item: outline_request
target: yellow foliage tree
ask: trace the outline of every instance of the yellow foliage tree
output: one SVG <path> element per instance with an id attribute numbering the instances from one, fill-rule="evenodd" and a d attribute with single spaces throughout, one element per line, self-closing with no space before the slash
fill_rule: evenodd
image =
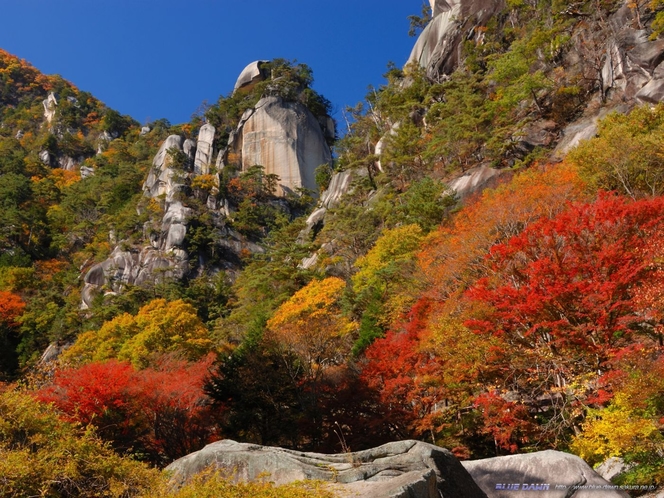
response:
<path id="1" fill-rule="evenodd" d="M 131 459 L 120 457 L 95 436 L 91 427 L 85 430 L 62 421 L 59 415 L 51 406 L 39 403 L 30 394 L 14 391 L 7 391 L 0 394 L 0 496 L 14 498 L 30 496 L 49 497 L 135 497 L 147 491 L 163 487 L 163 479 L 159 472 Z"/>
<path id="2" fill-rule="evenodd" d="M 364 256 L 357 259 L 355 265 L 359 271 L 352 277 L 353 289 L 360 302 L 367 302 L 373 299 L 379 299 L 382 304 L 382 312 L 379 323 L 387 328 L 412 303 L 418 290 L 412 275 L 416 269 L 415 260 L 415 253 L 419 248 L 424 235 L 423 231 L 418 224 L 411 224 L 384 231 L 371 250 Z"/>
<path id="3" fill-rule="evenodd" d="M 339 302 L 346 285 L 342 278 L 330 277 L 323 280 L 314 280 L 297 292 L 287 301 L 280 306 L 267 324 L 269 337 L 282 347 L 291 352 L 300 360 L 307 376 L 316 378 L 324 366 L 342 363 L 350 349 L 352 332 L 357 328 L 356 324 L 342 314 Z"/>
<path id="4" fill-rule="evenodd" d="M 588 410 L 587 419 L 583 426 L 583 432 L 574 439 L 570 448 L 582 458 L 590 463 L 598 463 L 610 457 L 624 457 L 627 453 L 635 454 L 654 453 L 664 449 L 664 439 L 654 421 L 643 410 L 635 409 L 628 396 L 623 393 L 618 393 L 607 408 L 597 410 L 593 409 Z"/>
<path id="5" fill-rule="evenodd" d="M 135 316 L 125 313 L 103 324 L 99 331 L 89 331 L 81 334 L 73 346 L 63 353 L 62 360 L 67 363 L 77 365 L 97 361 L 103 361 L 113 358 L 130 361 L 136 368 L 145 368 L 149 364 L 151 356 L 155 353 L 181 353 L 191 360 L 196 360 L 211 350 L 212 342 L 209 338 L 208 331 L 198 316 L 194 307 L 181 300 L 168 302 L 164 299 L 156 299 L 141 308 Z"/>

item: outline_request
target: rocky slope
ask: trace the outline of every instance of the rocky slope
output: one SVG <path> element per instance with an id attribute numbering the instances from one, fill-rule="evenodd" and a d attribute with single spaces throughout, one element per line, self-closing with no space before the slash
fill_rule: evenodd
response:
<path id="1" fill-rule="evenodd" d="M 262 248 L 232 227 L 233 212 L 238 207 L 219 191 L 221 179 L 228 162 L 242 174 L 259 164 L 266 175 L 276 175 L 277 181 L 273 194 L 278 198 L 288 195 L 296 196 L 305 189 L 316 191 L 315 169 L 331 162 L 331 153 L 325 137 L 334 138 L 334 123 L 327 115 L 318 120 L 304 104 L 284 98 L 275 90 L 271 91 L 276 95 L 264 97 L 244 111 L 236 127 L 230 134 L 225 148 L 215 150 L 215 127 L 208 122 L 200 127 L 196 141 L 177 135 L 168 136 L 155 156 L 143 186 L 145 196 L 162 205 L 163 217 L 151 220 L 144 225 L 145 246 L 122 249 L 122 241 L 113 251 L 108 259 L 93 266 L 85 273 L 82 305 L 84 309 L 89 307 L 99 289 L 106 289 L 106 294 L 118 292 L 127 285 L 153 284 L 173 279 L 180 280 L 190 273 L 189 257 L 204 263 L 200 254 L 189 254 L 187 250 L 187 226 L 194 213 L 187 205 L 193 193 L 190 186 L 199 177 L 207 177 L 212 184 L 204 199 L 205 206 L 201 208 L 212 220 L 215 244 L 228 255 L 219 260 L 214 270 L 238 271 L 241 254 L 262 253 Z M 269 81 L 270 75 L 259 70 L 266 62 L 251 63 L 240 75 L 233 92 L 249 92 L 258 82 Z M 205 267 L 197 264 L 199 273 Z"/>

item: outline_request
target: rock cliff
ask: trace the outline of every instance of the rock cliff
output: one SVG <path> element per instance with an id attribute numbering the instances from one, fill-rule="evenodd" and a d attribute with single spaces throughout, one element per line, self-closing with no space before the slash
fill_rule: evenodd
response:
<path id="1" fill-rule="evenodd" d="M 238 158 L 243 171 L 255 165 L 264 166 L 266 174 L 276 174 L 280 177 L 277 195 L 284 195 L 300 188 L 316 190 L 315 170 L 319 165 L 331 162 L 331 154 L 320 124 L 310 111 L 300 102 L 289 102 L 278 96 L 270 96 L 261 99 L 256 105 L 245 112 L 238 126 L 230 138 L 227 152 Z"/>
<path id="2" fill-rule="evenodd" d="M 280 196 L 296 193 L 300 188 L 316 190 L 315 169 L 322 164 L 331 162 L 331 153 L 325 137 L 334 136 L 334 123 L 329 116 L 317 117 L 302 103 L 296 100 L 288 100 L 278 95 L 264 96 L 254 105 L 247 109 L 229 138 L 227 147 L 219 151 L 215 150 L 216 128 L 209 122 L 200 127 L 196 141 L 171 134 L 163 142 L 154 158 L 143 187 L 144 195 L 163 207 L 162 219 L 151 219 L 144 227 L 145 247 L 130 246 L 123 242 L 115 248 L 108 259 L 91 267 L 83 276 L 82 307 L 87 309 L 100 289 L 107 294 L 120 292 L 123 286 L 157 283 L 169 278 L 182 279 L 190 270 L 189 257 L 196 257 L 198 267 L 204 261 L 200 254 L 189 254 L 187 238 L 189 223 L 194 211 L 188 207 L 194 179 L 199 176 L 212 174 L 212 186 L 202 199 L 208 212 L 218 252 L 227 254 L 227 269 L 235 269 L 242 253 L 261 252 L 261 248 L 231 228 L 227 222 L 234 216 L 232 202 L 219 193 L 220 178 L 218 172 L 224 168 L 229 156 L 239 161 L 239 174 L 256 165 L 263 166 L 267 174 L 277 175 L 279 179 L 275 195 Z M 238 80 L 238 87 L 248 92 L 247 87 L 269 76 L 262 68 L 262 60 L 249 65 Z M 216 172 L 211 166 L 215 152 L 218 158 Z"/>
<path id="3" fill-rule="evenodd" d="M 450 74 L 456 69 L 461 59 L 461 43 L 464 38 L 475 36 L 475 29 L 483 25 L 494 15 L 504 7 L 504 2 L 500 0 L 430 0 L 433 18 L 420 35 L 415 44 L 408 59 L 408 63 L 417 63 L 424 68 L 428 77 L 435 80 Z"/>

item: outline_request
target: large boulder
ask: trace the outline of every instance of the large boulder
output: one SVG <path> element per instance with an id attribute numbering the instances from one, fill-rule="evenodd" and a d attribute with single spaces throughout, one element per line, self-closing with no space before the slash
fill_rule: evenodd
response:
<path id="1" fill-rule="evenodd" d="M 107 259 L 92 266 L 85 274 L 83 278 L 84 284 L 81 294 L 81 309 L 89 309 L 97 292 L 101 288 L 106 287 L 108 291 L 114 292 L 118 292 L 122 286 L 128 283 L 132 283 L 134 278 L 134 271 L 137 261 L 136 255 L 117 246 Z"/>
<path id="2" fill-rule="evenodd" d="M 530 492 L 540 498 L 616 498 L 629 496 L 596 473 L 579 457 L 559 451 L 548 450 L 534 453 L 498 457 L 472 461 L 465 461 L 461 463 L 489 498 L 509 498 Z"/>
<path id="3" fill-rule="evenodd" d="M 277 96 L 264 97 L 252 108 L 246 111 L 239 123 L 238 127 L 229 139 L 228 153 L 239 159 L 243 172 L 256 164 L 263 166 L 267 174 L 276 174 L 280 178 L 277 195 L 284 195 L 301 187 L 316 191 L 315 170 L 319 165 L 331 162 L 331 153 L 317 119 L 313 115 L 305 106 L 297 102 L 288 102 Z"/>
<path id="4" fill-rule="evenodd" d="M 306 479 L 322 480 L 334 483 L 339 496 L 347 497 L 354 496 L 385 498 L 486 498 L 486 494 L 478 487 L 456 458 L 446 449 L 413 440 L 389 443 L 367 451 L 332 455 L 301 452 L 275 447 L 262 446 L 226 440 L 221 440 L 174 462 L 165 469 L 171 473 L 174 485 L 186 483 L 197 474 L 211 467 L 227 472 L 234 480 L 246 482 L 260 479 L 267 474 L 270 480 L 279 485 Z"/>
<path id="5" fill-rule="evenodd" d="M 462 175 L 449 182 L 448 186 L 458 197 L 462 199 L 479 192 L 485 189 L 497 186 L 499 178 L 505 174 L 505 171 L 500 170 L 486 166 L 478 166 L 465 171 Z"/>

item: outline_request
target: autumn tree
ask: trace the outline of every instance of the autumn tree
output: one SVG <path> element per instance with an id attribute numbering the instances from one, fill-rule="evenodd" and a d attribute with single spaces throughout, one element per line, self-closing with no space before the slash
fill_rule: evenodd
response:
<path id="1" fill-rule="evenodd" d="M 584 183 L 580 180 L 574 167 L 564 163 L 554 167 L 532 168 L 515 176 L 512 180 L 494 189 L 484 190 L 476 199 L 472 200 L 446 224 L 426 240 L 418 257 L 419 265 L 430 289 L 431 295 L 437 299 L 444 299 L 472 284 L 487 272 L 487 267 L 484 256 L 492 245 L 518 234 L 528 224 L 544 216 L 551 217 L 565 209 L 568 202 L 585 198 Z"/>
<path id="2" fill-rule="evenodd" d="M 269 337 L 285 350 L 294 354 L 299 361 L 291 366 L 294 372 L 301 368 L 305 376 L 313 380 L 317 379 L 328 366 L 342 363 L 348 353 L 352 334 L 357 326 L 343 315 L 340 305 L 340 299 L 346 286 L 344 281 L 336 277 L 329 277 L 322 280 L 314 280 L 293 295 L 290 299 L 280 306 L 267 323 Z"/>
<path id="3" fill-rule="evenodd" d="M 141 308 L 135 316 L 125 313 L 103 324 L 99 330 L 86 332 L 80 335 L 74 345 L 66 351 L 62 358 L 65 363 L 78 364 L 95 361 L 102 361 L 114 358 L 127 361 L 140 368 L 149 365 L 153 353 L 180 353 L 192 360 L 198 359 L 211 349 L 212 342 L 208 335 L 208 331 L 196 314 L 196 310 L 190 305 L 181 300 L 168 302 L 164 299 L 155 299 Z"/>
<path id="4" fill-rule="evenodd" d="M 102 442 L 91 427 L 85 428 L 62 420 L 54 407 L 36 401 L 29 393 L 7 390 L 0 394 L 0 476 L 0 494 L 7 497 L 40 496 L 115 497 L 136 497 L 162 484 L 159 473 L 132 459 L 120 457 Z"/>
<path id="5" fill-rule="evenodd" d="M 362 370 L 362 378 L 369 387 L 377 391 L 382 405 L 389 408 L 388 416 L 396 431 L 396 437 L 423 437 L 435 442 L 435 433 L 439 430 L 441 421 L 439 417 L 438 406 L 444 404 L 447 388 L 439 382 L 441 374 L 441 364 L 437 358 L 419 346 L 431 304 L 425 299 L 419 301 L 411 310 L 406 324 L 401 330 L 389 331 L 384 338 L 376 340 L 364 353 L 367 361 Z"/>
<path id="6" fill-rule="evenodd" d="M 394 322 L 413 300 L 417 287 L 417 281 L 413 276 L 415 269 L 415 251 L 419 246 L 423 236 L 422 229 L 417 225 L 408 225 L 389 230 L 385 230 L 372 249 L 366 255 L 356 259 L 355 266 L 359 269 L 352 277 L 356 306 L 361 310 L 362 316 L 358 340 L 354 347 L 354 353 L 359 353 Z"/>
<path id="7" fill-rule="evenodd" d="M 634 199 L 646 196 L 656 196 L 664 193 L 664 163 L 662 157 L 664 142 L 661 135 L 664 128 L 664 109 L 661 105 L 654 108 L 644 105 L 634 109 L 628 114 L 612 113 L 599 122 L 597 136 L 581 143 L 570 152 L 569 160 L 578 165 L 580 173 L 589 184 L 596 188 L 617 191 Z"/>
<path id="8" fill-rule="evenodd" d="M 21 315 L 25 308 L 25 304 L 21 297 L 11 292 L 0 290 L 0 376 L 8 376 L 12 374 L 18 366 L 16 355 L 16 350 L 19 340 L 18 332 L 19 326 L 17 320 Z"/>
<path id="9" fill-rule="evenodd" d="M 645 347 L 638 344 L 618 352 L 610 361 L 612 369 L 598 379 L 599 388 L 586 412 L 586 417 L 581 429 L 572 441 L 571 450 L 590 463 L 598 463 L 610 457 L 619 457 L 626 461 L 630 467 L 619 479 L 620 484 L 650 485 L 654 482 L 660 486 L 664 480 L 664 463 L 662 456 L 664 441 L 661 424 L 664 412 L 664 360 L 660 348 Z"/>
<path id="10" fill-rule="evenodd" d="M 161 356 L 155 367 L 138 371 L 129 363 L 113 360 L 89 363 L 77 368 L 66 368 L 55 372 L 52 384 L 41 389 L 36 396 L 43 402 L 52 403 L 63 412 L 67 421 L 96 426 L 98 434 L 118 451 L 142 455 L 154 464 L 164 464 L 201 448 L 214 438 L 216 425 L 210 409 L 210 403 L 203 391 L 203 385 L 214 357 L 210 356 L 193 364 L 167 356 Z"/>
<path id="11" fill-rule="evenodd" d="M 489 306 L 465 323 L 476 333 L 500 338 L 513 353 L 499 383 L 502 389 L 512 392 L 524 402 L 551 406 L 548 427 L 558 438 L 567 427 L 581 414 L 577 400 L 585 395 L 584 376 L 604 368 L 611 354 L 636 341 L 647 341 L 653 325 L 648 323 L 633 301 L 636 282 L 647 282 L 652 273 L 649 268 L 654 255 L 647 250 L 653 236 L 662 231 L 664 199 L 658 198 L 649 201 L 629 202 L 621 198 L 604 195 L 592 204 L 576 204 L 554 218 L 545 218 L 528 226 L 521 234 L 492 248 L 488 260 L 490 273 L 467 292 L 468 298 Z"/>
<path id="12" fill-rule="evenodd" d="M 319 420 L 320 415 L 319 398 L 321 381 L 331 367 L 343 364 L 349 355 L 354 333 L 358 326 L 343 314 L 340 301 L 347 284 L 341 279 L 334 276 L 321 280 L 313 280 L 280 306 L 267 322 L 265 339 L 271 347 L 280 352 L 293 383 L 297 387 L 300 404 L 313 421 Z M 319 438 L 315 433 L 314 438 Z"/>

